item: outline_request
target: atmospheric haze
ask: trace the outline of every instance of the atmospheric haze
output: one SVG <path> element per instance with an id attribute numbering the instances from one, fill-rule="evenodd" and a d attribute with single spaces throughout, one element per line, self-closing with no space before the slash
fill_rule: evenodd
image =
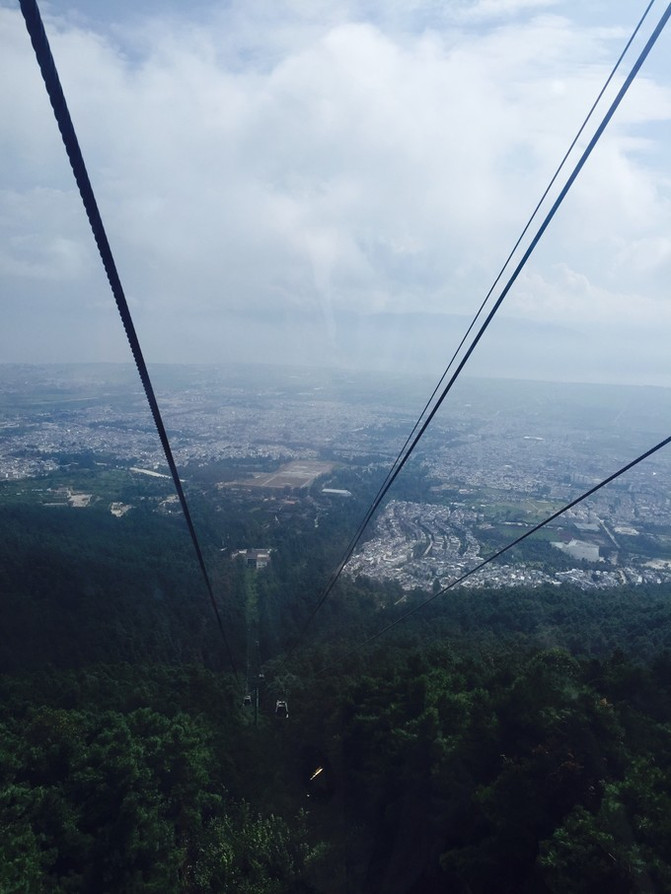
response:
<path id="1" fill-rule="evenodd" d="M 524 0 L 383 3 L 204 2 L 200 3 L 57 1 L 42 5 L 45 26 L 143 348 L 150 362 L 254 361 L 440 374 L 645 9 L 643 3 Z M 670 170 L 671 66 L 666 29 L 467 368 L 472 375 L 671 385 L 667 335 L 671 321 L 671 237 Z M 0 277 L 3 299 L 0 360 L 13 362 L 128 361 L 128 351 L 17 4 L 0 0 L 0 121 L 3 163 L 0 169 Z M 606 98 L 611 100 L 663 10 L 656 2 Z"/>

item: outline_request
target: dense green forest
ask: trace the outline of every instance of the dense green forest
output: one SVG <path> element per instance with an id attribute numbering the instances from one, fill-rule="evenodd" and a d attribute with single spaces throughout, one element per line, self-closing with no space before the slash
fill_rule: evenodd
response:
<path id="1" fill-rule="evenodd" d="M 238 675 L 233 675 L 180 519 L 137 510 L 118 520 L 103 512 L 7 505 L 0 510 L 0 559 L 3 614 L 0 648 L 0 892 L 369 892 L 383 894 L 509 892 L 671 891 L 671 591 L 666 587 L 584 592 L 567 588 L 451 591 L 363 650 L 358 645 L 427 594 L 402 595 L 396 586 L 343 578 L 304 639 L 299 635 L 346 536 L 349 518 L 335 514 L 317 527 L 301 522 L 272 527 L 232 508 L 223 519 L 196 503 L 196 513 L 212 535 L 205 549 Z M 252 572 L 220 548 L 224 529 L 234 544 L 272 547 L 271 566 Z M 275 699 L 286 696 L 291 714 L 285 721 L 274 716 Z M 258 711 L 242 705 L 248 687 L 258 690 Z M 251 604 L 256 634 L 250 651 Z"/>

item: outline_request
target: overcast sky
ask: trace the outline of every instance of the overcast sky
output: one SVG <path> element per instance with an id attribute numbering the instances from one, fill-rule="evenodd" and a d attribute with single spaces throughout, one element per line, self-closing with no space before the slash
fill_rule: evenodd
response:
<path id="1" fill-rule="evenodd" d="M 643 12 L 644 2 L 523 0 L 237 0 L 222 2 L 54 0 L 40 5 L 61 80 L 145 354 L 149 362 L 242 360 L 441 372 Z M 671 385 L 671 29 L 666 30 L 467 369 L 474 374 Z M 129 360 L 128 349 L 64 153 L 17 4 L 0 0 L 0 287 L 2 298 L 0 361 Z M 667 4 L 656 2 L 643 29 L 646 38 Z M 644 42 L 641 38 L 625 61 L 618 87 Z"/>

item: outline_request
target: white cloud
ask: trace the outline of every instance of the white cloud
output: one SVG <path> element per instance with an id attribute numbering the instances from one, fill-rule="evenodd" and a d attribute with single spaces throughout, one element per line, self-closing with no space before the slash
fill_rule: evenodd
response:
<path id="1" fill-rule="evenodd" d="M 469 312 L 477 306 L 596 94 L 625 38 L 618 18 L 584 28 L 575 22 L 570 3 L 483 1 L 458 8 L 461 19 L 448 22 L 434 3 L 392 4 L 370 16 L 363 5 L 241 3 L 209 8 L 201 21 L 185 23 L 175 11 L 161 21 L 130 19 L 107 32 L 54 17 L 48 24 L 54 54 L 127 293 L 160 359 L 169 359 L 189 315 L 194 359 L 231 338 L 227 317 L 271 315 L 297 327 L 302 315 L 322 321 L 326 340 L 334 342 L 338 313 Z M 669 83 L 641 77 L 545 238 L 523 289 L 511 296 L 511 312 L 540 320 L 539 307 L 552 318 L 568 313 L 589 321 L 602 313 L 628 324 L 627 295 L 636 294 L 650 314 L 666 313 L 670 221 L 666 159 L 671 101 Z M 100 299 L 101 280 L 67 167 L 18 12 L 0 7 L 0 52 L 25 83 L 20 100 L 6 78 L 0 85 L 1 140 L 6 159 L 0 206 L 0 273 L 13 282 L 50 276 L 68 286 L 69 300 L 87 306 Z M 532 288 L 542 297 L 536 304 L 528 297 Z"/>
<path id="2" fill-rule="evenodd" d="M 95 269 L 96 254 L 88 235 L 88 228 L 77 190 L 63 191 L 38 187 L 24 192 L 9 190 L 0 190 L 0 207 L 2 211 L 0 226 L 7 236 L 0 246 L 0 275 L 6 282 L 13 279 L 76 283 Z M 36 218 L 40 228 L 36 229 Z"/>
<path id="3" fill-rule="evenodd" d="M 505 316 L 518 316 L 541 322 L 594 326 L 595 336 L 601 323 L 607 323 L 609 327 L 616 323 L 624 328 L 632 325 L 662 328 L 671 325 L 671 302 L 661 302 L 645 293 L 614 288 L 610 289 L 596 283 L 581 271 L 573 269 L 565 264 L 559 264 L 542 272 L 532 269 L 522 274 L 506 306 Z"/>
<path id="4" fill-rule="evenodd" d="M 476 2 L 463 4 L 460 10 L 460 18 L 465 22 L 490 22 L 513 17 L 525 12 L 548 8 L 558 5 L 558 0 L 476 0 Z"/>

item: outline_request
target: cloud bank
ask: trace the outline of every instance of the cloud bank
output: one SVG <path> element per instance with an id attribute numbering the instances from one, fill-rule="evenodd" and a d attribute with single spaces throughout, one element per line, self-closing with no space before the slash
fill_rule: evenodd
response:
<path id="1" fill-rule="evenodd" d="M 293 3 L 198 4 L 186 15 L 178 5 L 115 6 L 114 21 L 92 2 L 45 8 L 47 32 L 128 298 L 149 360 L 241 360 L 441 369 L 458 341 L 454 319 L 468 320 L 478 306 L 621 50 L 634 23 L 626 6 L 610 5 L 599 20 L 586 20 L 577 5 L 541 0 L 451 4 L 417 3 L 375 5 L 315 3 L 308 14 Z M 549 377 L 567 375 L 561 352 L 573 346 L 573 378 L 623 376 L 620 351 L 629 345 L 627 379 L 671 383 L 671 370 L 653 345 L 671 321 L 668 287 L 671 261 L 668 154 L 671 86 L 654 58 L 639 78 L 504 307 L 503 337 L 483 341 L 479 369 L 511 375 L 510 344 L 529 345 L 527 365 L 516 355 L 522 374 Z M 8 5 L 0 6 L 0 53 L 11 76 L 0 81 L 0 116 L 4 164 L 0 176 L 0 271 L 6 320 L 0 346 L 3 360 L 126 359 L 124 343 L 20 15 Z M 590 334 L 609 331 L 611 349 L 596 364 Z M 405 330 L 419 341 L 405 348 L 391 332 Z"/>

